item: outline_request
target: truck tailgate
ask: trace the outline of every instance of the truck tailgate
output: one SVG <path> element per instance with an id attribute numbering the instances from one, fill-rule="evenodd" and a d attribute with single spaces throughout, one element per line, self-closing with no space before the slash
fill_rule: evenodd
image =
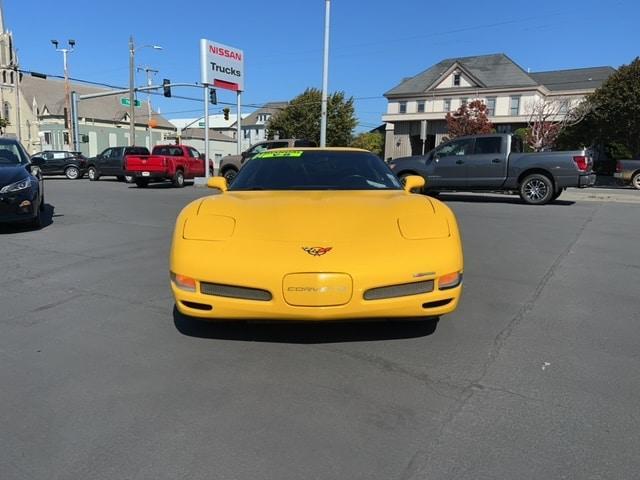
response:
<path id="1" fill-rule="evenodd" d="M 126 161 L 125 170 L 129 172 L 142 172 L 159 173 L 167 171 L 167 161 L 164 156 L 154 155 L 132 155 L 126 157 Z"/>

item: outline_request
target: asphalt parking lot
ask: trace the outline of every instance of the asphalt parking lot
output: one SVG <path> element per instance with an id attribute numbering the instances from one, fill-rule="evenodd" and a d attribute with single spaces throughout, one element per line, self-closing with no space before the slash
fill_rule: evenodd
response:
<path id="1" fill-rule="evenodd" d="M 465 247 L 465 289 L 459 310 L 441 320 L 434 332 L 422 324 L 397 322 L 317 325 L 247 324 L 197 324 L 174 314 L 167 269 L 170 237 L 176 215 L 186 202 L 210 192 L 201 189 L 156 187 L 141 190 L 118 182 L 46 180 L 47 224 L 40 232 L 0 225 L 0 472 L 1 479 L 470 479 L 632 479 L 640 473 L 640 220 L 639 191 L 612 192 L 623 199 L 596 198 L 606 190 L 570 191 L 556 203 L 542 207 L 524 206 L 511 196 L 446 194 L 441 197 L 457 212 Z"/>

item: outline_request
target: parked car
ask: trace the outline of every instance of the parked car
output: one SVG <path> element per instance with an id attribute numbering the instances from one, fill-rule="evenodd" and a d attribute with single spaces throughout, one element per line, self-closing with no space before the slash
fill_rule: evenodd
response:
<path id="1" fill-rule="evenodd" d="M 425 193 L 429 193 L 449 190 L 464 191 L 498 191 L 517 192 L 525 203 L 540 205 L 545 204 L 558 198 L 566 187 L 587 187 L 595 184 L 596 176 L 592 170 L 592 160 L 587 151 L 550 151 L 530 153 L 523 153 L 522 141 L 517 137 L 510 134 L 489 134 L 483 135 L 460 137 L 439 146 L 425 155 L 398 158 L 389 162 L 391 169 L 400 177 L 411 175 L 422 175 L 426 181 Z"/>
<path id="2" fill-rule="evenodd" d="M 635 160 L 621 160 L 617 161 L 614 176 L 623 185 L 629 184 L 635 188 L 640 190 L 640 158 Z"/>
<path id="3" fill-rule="evenodd" d="M 254 155 L 264 151 L 279 148 L 310 147 L 317 147 L 316 143 L 312 141 L 300 139 L 279 139 L 277 140 L 269 140 L 257 143 L 245 151 L 240 155 L 230 155 L 223 158 L 218 169 L 219 175 L 224 176 L 227 180 L 228 184 L 231 184 L 240 169 L 246 160 Z"/>
<path id="4" fill-rule="evenodd" d="M 221 194 L 200 198 L 187 205 L 178 216 L 174 232 L 169 264 L 172 291 L 180 314 L 212 321 L 224 319 L 280 319 L 286 321 L 327 321 L 334 320 L 410 318 L 434 324 L 438 317 L 456 310 L 463 288 L 463 253 L 457 222 L 453 212 L 441 201 L 410 193 L 425 184 L 421 177 L 408 177 L 404 188 L 380 158 L 363 149 L 284 149 L 256 154 L 240 171 L 234 183 L 228 188 L 224 177 L 211 177 L 207 186 L 219 189 Z"/>
<path id="5" fill-rule="evenodd" d="M 185 180 L 204 176 L 204 158 L 195 148 L 185 145 L 158 145 L 153 148 L 151 155 L 128 155 L 126 161 L 126 175 L 131 175 L 138 187 L 146 187 L 151 182 L 171 181 L 175 187 L 183 187 Z"/>
<path id="6" fill-rule="evenodd" d="M 46 150 L 32 155 L 32 157 L 37 157 L 42 158 L 44 162 L 39 168 L 44 176 L 55 175 L 64 175 L 71 180 L 80 179 L 85 175 L 87 168 L 87 158 L 80 152 Z"/>
<path id="7" fill-rule="evenodd" d="M 41 215 L 44 208 L 44 189 L 41 169 L 45 162 L 41 157 L 30 157 L 20 142 L 14 139 L 0 138 L 0 222 L 15 222 L 28 223 L 38 229 L 41 225 L 42 219 Z"/>
<path id="8" fill-rule="evenodd" d="M 103 176 L 115 176 L 118 180 L 123 181 L 132 182 L 134 178 L 126 175 L 124 167 L 126 158 L 130 155 L 149 155 L 149 150 L 145 147 L 128 146 L 130 147 L 111 147 L 106 149 L 98 155 L 88 160 L 88 166 L 87 170 L 90 181 L 97 181 Z"/>

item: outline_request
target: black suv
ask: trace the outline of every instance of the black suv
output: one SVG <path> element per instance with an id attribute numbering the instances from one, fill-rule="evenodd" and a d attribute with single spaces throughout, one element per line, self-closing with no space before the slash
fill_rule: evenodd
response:
<path id="1" fill-rule="evenodd" d="M 98 155 L 88 160 L 88 176 L 91 181 L 97 181 L 102 176 L 114 176 L 120 181 L 126 180 L 129 183 L 133 181 L 132 177 L 125 175 L 124 166 L 124 160 L 127 155 L 149 155 L 149 150 L 145 147 L 133 147 L 111 147 L 106 149 Z"/>
<path id="2" fill-rule="evenodd" d="M 30 157 L 33 158 L 38 157 L 43 159 L 44 163 L 40 166 L 40 170 L 44 176 L 55 175 L 64 175 L 69 179 L 75 180 L 83 177 L 87 169 L 87 159 L 82 153 L 77 152 L 46 150 L 41 152 L 36 153 Z"/>

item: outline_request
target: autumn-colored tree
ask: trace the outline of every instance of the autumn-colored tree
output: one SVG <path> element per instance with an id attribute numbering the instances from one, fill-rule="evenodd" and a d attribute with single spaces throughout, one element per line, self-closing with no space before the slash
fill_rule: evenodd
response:
<path id="1" fill-rule="evenodd" d="M 461 136 L 489 133 L 493 132 L 493 125 L 488 118 L 486 105 L 480 100 L 475 100 L 469 103 L 463 103 L 454 113 L 447 113 L 446 120 L 448 128 L 447 139 L 452 139 Z"/>

